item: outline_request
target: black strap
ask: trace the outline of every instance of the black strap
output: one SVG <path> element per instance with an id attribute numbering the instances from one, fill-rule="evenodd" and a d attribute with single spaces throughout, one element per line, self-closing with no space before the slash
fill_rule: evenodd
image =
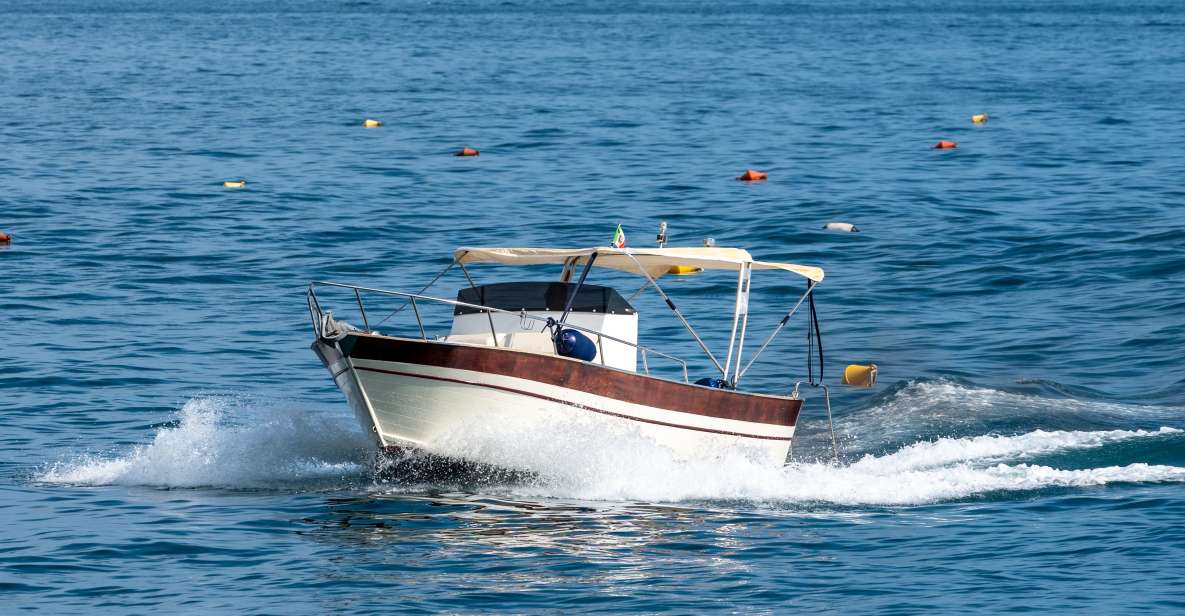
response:
<path id="1" fill-rule="evenodd" d="M 809 296 L 808 350 L 808 356 L 807 360 L 808 368 L 808 383 L 812 386 L 817 386 L 821 384 L 823 380 L 824 370 L 824 351 L 818 319 L 813 291 Z M 814 378 L 813 367 L 814 347 L 817 341 L 818 348 L 818 362 L 820 374 L 817 383 Z"/>

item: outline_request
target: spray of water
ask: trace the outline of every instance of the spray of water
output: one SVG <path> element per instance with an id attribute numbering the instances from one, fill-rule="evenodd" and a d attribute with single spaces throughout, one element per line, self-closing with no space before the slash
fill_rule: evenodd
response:
<path id="1" fill-rule="evenodd" d="M 48 466 L 38 479 L 43 482 L 82 485 L 136 485 L 166 487 L 193 487 L 266 488 L 305 483 L 340 482 L 358 476 L 368 466 L 369 444 L 362 435 L 342 424 L 312 417 L 298 410 L 261 406 L 245 406 L 225 398 L 197 398 L 186 403 L 181 411 L 177 426 L 161 428 L 150 443 L 136 447 L 122 456 L 85 455 Z"/>
<path id="2" fill-rule="evenodd" d="M 730 500 L 853 505 L 911 505 L 979 497 L 993 493 L 1145 482 L 1185 482 L 1185 467 L 1147 464 L 1137 460 L 1063 470 L 1040 462 L 1042 458 L 1076 452 L 1088 457 L 1130 441 L 1180 448 L 1185 433 L 1176 428 L 1121 430 L 1034 430 L 1012 434 L 930 438 L 880 453 L 868 453 L 840 465 L 808 461 L 775 468 L 758 462 L 744 450 L 724 450 L 698 461 L 681 460 L 640 433 L 601 417 L 558 418 L 545 424 L 520 425 L 501 419 L 480 420 L 481 415 L 431 444 L 440 455 L 475 458 L 499 466 L 529 471 L 530 480 L 512 480 L 482 489 L 526 497 L 663 502 Z M 87 455 L 50 465 L 39 476 L 40 482 L 69 484 L 288 489 L 338 489 L 403 490 L 408 487 L 373 480 L 374 462 L 370 442 L 352 427 L 296 410 L 236 405 L 221 398 L 198 398 L 184 405 L 177 425 L 160 429 L 151 442 L 114 456 Z M 973 400 L 982 397 L 978 390 L 968 391 Z"/>

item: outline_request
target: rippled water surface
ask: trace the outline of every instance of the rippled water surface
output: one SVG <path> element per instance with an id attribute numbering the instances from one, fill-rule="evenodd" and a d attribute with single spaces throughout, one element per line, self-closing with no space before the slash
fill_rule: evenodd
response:
<path id="1" fill-rule="evenodd" d="M 0 612 L 176 613 L 573 612 L 1082 612 L 1180 611 L 1185 551 L 1185 188 L 1185 113 L 1185 7 L 1175 2 L 1034 1 L 646 2 L 11 1 L 0 8 L 0 228 L 15 237 L 0 256 Z M 876 390 L 838 392 L 833 399 L 841 462 L 833 466 L 820 399 L 808 400 L 792 465 L 771 470 L 740 456 L 684 463 L 634 433 L 585 435 L 560 422 L 510 437 L 487 425 L 454 435 L 452 444 L 546 471 L 534 477 L 404 475 L 375 458 L 344 400 L 313 355 L 303 287 L 316 278 L 416 291 L 445 266 L 455 245 L 602 245 L 620 222 L 632 245 L 649 245 L 659 220 L 668 220 L 674 244 L 742 245 L 761 258 L 823 266 L 828 274 L 817 295 L 831 383 L 844 363 L 875 361 L 882 369 Z M 669 279 L 668 288 L 714 348 L 727 343 L 729 275 Z M 785 393 L 804 373 L 801 321 L 746 378 L 756 390 Z M 750 349 L 802 292 L 802 281 L 767 273 L 755 279 Z M 692 358 L 697 350 L 653 293 L 638 299 L 644 342 Z M 479 281 L 556 275 L 473 268 Z M 408 333 L 415 322 L 401 312 L 380 327 Z M 766 183 L 734 181 L 747 167 L 770 172 Z M 452 272 L 432 290 L 447 296 L 465 281 Z M 823 232 L 829 221 L 855 222 L 861 233 Z M 607 274 L 600 280 L 631 291 L 639 281 Z M 450 156 L 463 145 L 482 151 L 476 159 Z M 940 138 L 959 142 L 956 150 L 930 149 Z M 348 317 L 350 297 L 328 297 Z"/>

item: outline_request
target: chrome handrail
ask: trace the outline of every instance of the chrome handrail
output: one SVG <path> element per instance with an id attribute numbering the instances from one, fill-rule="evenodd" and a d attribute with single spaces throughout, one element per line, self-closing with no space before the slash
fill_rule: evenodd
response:
<path id="1" fill-rule="evenodd" d="M 513 311 L 492 307 L 418 294 L 324 281 L 314 281 L 309 284 L 307 292 L 307 300 L 312 318 L 314 332 L 319 338 L 324 336 L 322 317 L 325 313 L 322 308 L 314 290 L 318 287 L 333 287 L 353 290 L 367 332 L 371 332 L 361 297 L 362 292 L 406 298 L 412 305 L 420 331 L 422 340 L 427 340 L 426 332 L 419 310 L 415 303 L 419 300 L 498 313 L 517 315 L 522 319 L 530 319 L 546 323 L 549 319 L 530 314 L 523 310 Z M 689 382 L 689 372 L 687 362 L 672 355 L 591 329 L 567 323 L 563 326 L 633 347 L 641 352 L 645 374 L 650 375 L 646 354 L 651 353 L 668 359 L 681 365 L 685 384 Z"/>

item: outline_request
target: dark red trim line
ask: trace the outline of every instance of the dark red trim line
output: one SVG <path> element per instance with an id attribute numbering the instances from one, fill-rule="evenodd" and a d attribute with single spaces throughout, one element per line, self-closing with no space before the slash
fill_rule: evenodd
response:
<path id="1" fill-rule="evenodd" d="M 790 437 L 781 437 L 758 435 L 691 426 L 648 419 L 609 411 L 548 396 L 518 389 L 496 385 L 443 377 L 359 366 L 354 367 L 360 370 L 455 383 L 498 390 L 536 398 L 569 406 L 597 413 L 646 423 L 725 435 L 767 440 L 790 441 Z"/>
<path id="2" fill-rule="evenodd" d="M 803 401 L 786 397 L 755 394 L 692 385 L 561 357 L 494 347 L 484 347 L 352 333 L 338 343 L 345 354 L 352 358 L 448 368 L 519 378 L 649 407 L 718 418 L 784 426 L 795 425 Z"/>

